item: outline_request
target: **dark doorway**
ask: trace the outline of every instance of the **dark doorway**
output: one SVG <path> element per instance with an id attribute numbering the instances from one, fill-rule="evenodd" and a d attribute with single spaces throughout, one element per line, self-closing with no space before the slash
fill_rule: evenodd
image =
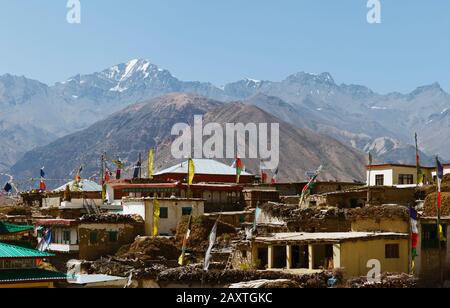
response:
<path id="1" fill-rule="evenodd" d="M 279 269 L 285 268 L 287 264 L 286 263 L 287 253 L 286 246 L 274 246 L 274 268 Z"/>
<path id="2" fill-rule="evenodd" d="M 292 264 L 293 268 L 300 269 L 305 269 L 309 268 L 309 259 L 308 246 L 292 246 Z"/>
<path id="3" fill-rule="evenodd" d="M 257 264 L 257 268 L 262 270 L 267 268 L 268 266 L 268 248 L 266 247 L 264 248 L 258 248 L 258 255 L 257 257 L 259 261 L 259 264 Z"/>

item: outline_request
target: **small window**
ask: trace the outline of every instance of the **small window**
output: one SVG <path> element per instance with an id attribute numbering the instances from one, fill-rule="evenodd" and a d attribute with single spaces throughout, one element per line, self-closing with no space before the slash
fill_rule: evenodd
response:
<path id="1" fill-rule="evenodd" d="M 400 174 L 399 177 L 399 185 L 410 185 L 414 184 L 414 176 L 411 174 Z"/>
<path id="2" fill-rule="evenodd" d="M 182 216 L 186 216 L 191 215 L 192 211 L 192 208 L 190 207 L 184 207 L 186 208 L 182 208 Z"/>
<path id="3" fill-rule="evenodd" d="M 166 207 L 161 207 L 160 210 L 160 218 L 163 219 L 168 219 L 168 208 Z"/>
<path id="4" fill-rule="evenodd" d="M 67 244 L 71 242 L 70 241 L 71 234 L 70 230 L 64 230 L 63 233 L 63 242 Z"/>
<path id="5" fill-rule="evenodd" d="M 98 236 L 97 231 L 91 231 L 89 235 L 89 242 L 91 245 L 96 244 L 97 244 L 98 240 Z"/>
<path id="6" fill-rule="evenodd" d="M 376 186 L 384 186 L 384 175 L 376 175 L 375 181 Z"/>
<path id="7" fill-rule="evenodd" d="M 108 235 L 109 242 L 116 243 L 114 242 L 118 242 L 118 232 L 116 231 L 110 231 L 109 230 Z"/>
<path id="8" fill-rule="evenodd" d="M 386 244 L 385 247 L 385 255 L 386 259 L 396 259 L 400 258 L 400 253 L 399 244 Z"/>

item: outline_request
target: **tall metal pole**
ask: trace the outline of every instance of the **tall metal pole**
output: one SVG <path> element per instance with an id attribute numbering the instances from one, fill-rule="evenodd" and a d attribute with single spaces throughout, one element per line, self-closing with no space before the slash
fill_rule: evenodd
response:
<path id="1" fill-rule="evenodd" d="M 105 173 L 106 169 L 105 164 L 105 159 L 106 153 L 101 155 L 101 173 L 100 177 L 101 181 L 100 183 L 102 187 L 102 202 L 105 203 L 106 199 L 106 194 L 105 177 Z"/>
<path id="2" fill-rule="evenodd" d="M 104 183 L 104 164 L 105 158 L 103 154 L 101 156 L 101 168 L 100 173 L 101 171 L 100 178 L 100 183 L 103 187 Z"/>
<path id="3" fill-rule="evenodd" d="M 368 172 L 368 176 L 367 199 L 367 204 L 370 205 L 371 201 L 371 170 L 372 160 L 372 156 L 369 152 L 369 159 Z"/>
<path id="4" fill-rule="evenodd" d="M 439 259 L 439 265 L 440 283 L 442 288 L 444 284 L 444 277 L 442 259 L 442 246 L 441 239 L 442 241 L 441 234 L 441 194 L 440 196 L 441 190 L 441 184 L 442 186 L 441 178 L 443 178 L 443 176 L 440 172 L 440 165 L 439 158 L 440 157 L 436 156 L 437 174 L 437 188 L 438 192 L 437 199 L 437 229 L 438 243 L 439 255 L 438 253 Z"/>
<path id="5" fill-rule="evenodd" d="M 187 197 L 188 199 L 191 198 L 191 192 L 190 179 L 189 181 L 190 176 L 190 172 L 191 158 L 189 158 L 188 161 L 188 165 L 187 182 L 188 186 Z"/>
<path id="6" fill-rule="evenodd" d="M 143 178 L 142 177 L 142 157 L 140 152 L 139 155 L 139 174 L 138 172 L 139 176 L 139 179 Z"/>

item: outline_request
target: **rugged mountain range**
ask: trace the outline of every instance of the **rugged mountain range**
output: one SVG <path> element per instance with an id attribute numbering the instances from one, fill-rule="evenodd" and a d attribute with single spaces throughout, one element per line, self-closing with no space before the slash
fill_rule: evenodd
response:
<path id="1" fill-rule="evenodd" d="M 156 170 L 176 163 L 170 152 L 172 142 L 176 136 L 171 136 L 171 128 L 176 123 L 192 123 L 195 115 L 204 115 L 204 124 L 212 122 L 221 124 L 228 123 L 280 123 L 280 180 L 298 180 L 305 179 L 305 172 L 318 167 L 320 163 L 324 165 L 323 179 L 334 180 L 362 180 L 365 158 L 361 153 L 327 136 L 304 129 L 297 128 L 279 119 L 257 107 L 236 102 L 226 104 L 199 96 L 190 94 L 170 94 L 142 103 L 132 105 L 83 130 L 59 139 L 49 145 L 37 148 L 29 152 L 12 167 L 12 172 L 19 178 L 30 178 L 44 164 L 48 178 L 61 178 L 68 177 L 68 171 L 74 170 L 83 164 L 84 176 L 89 177 L 99 173 L 100 156 L 105 152 L 110 159 L 120 159 L 125 163 L 126 171 L 130 172 L 142 152 L 145 157 L 150 146 L 156 149 Z M 247 169 L 259 173 L 259 160 L 244 160 Z M 110 162 L 110 168 L 115 168 Z M 222 160 L 230 163 L 230 160 Z"/>
<path id="2" fill-rule="evenodd" d="M 286 114 L 290 114 L 285 119 L 295 125 L 301 127 L 306 127 L 333 137 L 363 151 L 368 148 L 380 138 L 393 141 L 396 145 L 396 151 L 391 153 L 388 147 L 381 151 L 383 156 L 378 157 L 379 161 L 405 163 L 415 163 L 415 148 L 410 146 L 414 140 L 414 131 L 419 133 L 421 147 L 428 155 L 422 153 L 423 161 L 432 161 L 431 156 L 439 152 L 445 157 L 450 153 L 450 142 L 441 143 L 444 132 L 449 128 L 446 112 L 450 106 L 450 96 L 437 84 L 421 87 L 408 94 L 392 93 L 385 95 L 380 95 L 363 86 L 355 85 L 337 85 L 329 73 L 324 73 L 319 75 L 304 73 L 296 73 L 279 82 L 247 80 L 243 80 L 226 86 L 225 90 L 230 93 L 268 110 L 281 117 Z M 401 147 L 403 155 L 398 155 Z"/>
<path id="3" fill-rule="evenodd" d="M 193 82 L 189 82 L 181 81 L 172 75 L 169 71 L 162 69 L 146 60 L 140 59 L 135 59 L 126 63 L 117 65 L 100 72 L 87 75 L 77 75 L 68 79 L 67 81 L 56 84 L 53 88 L 56 92 L 65 97 L 71 97 L 76 101 L 88 101 L 95 102 L 100 105 L 107 104 L 114 106 L 118 110 L 131 103 L 134 103 L 165 94 L 177 92 L 182 93 L 196 93 L 208 97 L 219 99 L 225 99 L 223 91 L 209 83 Z"/>
<path id="4" fill-rule="evenodd" d="M 169 72 L 145 60 L 137 59 L 91 74 L 74 76 L 65 81 L 49 86 L 40 82 L 7 74 L 0 77 L 0 143 L 0 170 L 7 170 L 27 152 L 37 146 L 43 146 L 54 140 L 85 128 L 130 105 L 169 93 L 191 93 L 225 102 L 240 101 L 246 104 L 255 105 L 297 128 L 306 128 L 319 133 L 328 135 L 361 151 L 376 149 L 375 154 L 379 162 L 415 163 L 414 147 L 412 147 L 414 132 L 418 132 L 420 146 L 425 151 L 422 155 L 423 161 L 429 162 L 436 153 L 445 158 L 450 156 L 450 142 L 446 137 L 450 129 L 450 96 L 437 84 L 421 87 L 408 94 L 394 93 L 383 95 L 374 92 L 365 86 L 337 84 L 329 73 L 313 74 L 303 72 L 294 74 L 281 81 L 263 81 L 247 79 L 228 84 L 220 88 L 209 83 L 180 81 Z"/>
<path id="5" fill-rule="evenodd" d="M 366 118 L 362 115 L 352 114 L 344 114 L 335 108 L 326 111 L 320 107 L 316 112 L 302 105 L 289 104 L 277 97 L 269 96 L 260 93 L 243 102 L 255 105 L 297 127 L 310 129 L 317 132 L 330 136 L 365 153 L 371 152 L 378 162 L 385 163 L 395 163 L 416 164 L 415 147 L 407 143 L 395 138 L 395 134 L 383 127 L 380 123 Z M 432 156 L 420 151 L 421 163 L 428 165 L 433 165 L 435 160 Z"/>
<path id="6" fill-rule="evenodd" d="M 65 81 L 51 86 L 32 80 L 7 74 L 0 77 L 0 142 L 4 145 L 0 150 L 0 170 L 10 167 L 27 151 L 37 146 L 43 146 L 58 138 L 82 129 L 129 105 L 165 94 L 174 92 L 185 93 L 196 93 L 209 97 L 224 99 L 223 91 L 208 83 L 192 82 L 184 82 L 175 78 L 166 70 L 160 69 L 146 60 L 132 60 L 127 63 L 117 65 L 100 72 L 87 75 L 77 75 Z"/>

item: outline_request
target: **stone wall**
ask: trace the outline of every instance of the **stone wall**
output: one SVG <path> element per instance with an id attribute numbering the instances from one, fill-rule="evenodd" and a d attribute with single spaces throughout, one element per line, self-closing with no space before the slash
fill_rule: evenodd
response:
<path id="1" fill-rule="evenodd" d="M 115 224 L 101 223 L 83 223 L 79 225 L 80 253 L 80 259 L 87 260 L 96 260 L 103 256 L 112 255 L 116 253 L 122 246 L 133 243 L 136 237 L 144 234 L 144 223 L 119 223 Z M 110 232 L 117 232 L 118 236 L 116 241 L 112 241 L 110 237 Z M 91 232 L 95 232 L 97 235 L 97 239 L 95 242 L 91 242 Z"/>

